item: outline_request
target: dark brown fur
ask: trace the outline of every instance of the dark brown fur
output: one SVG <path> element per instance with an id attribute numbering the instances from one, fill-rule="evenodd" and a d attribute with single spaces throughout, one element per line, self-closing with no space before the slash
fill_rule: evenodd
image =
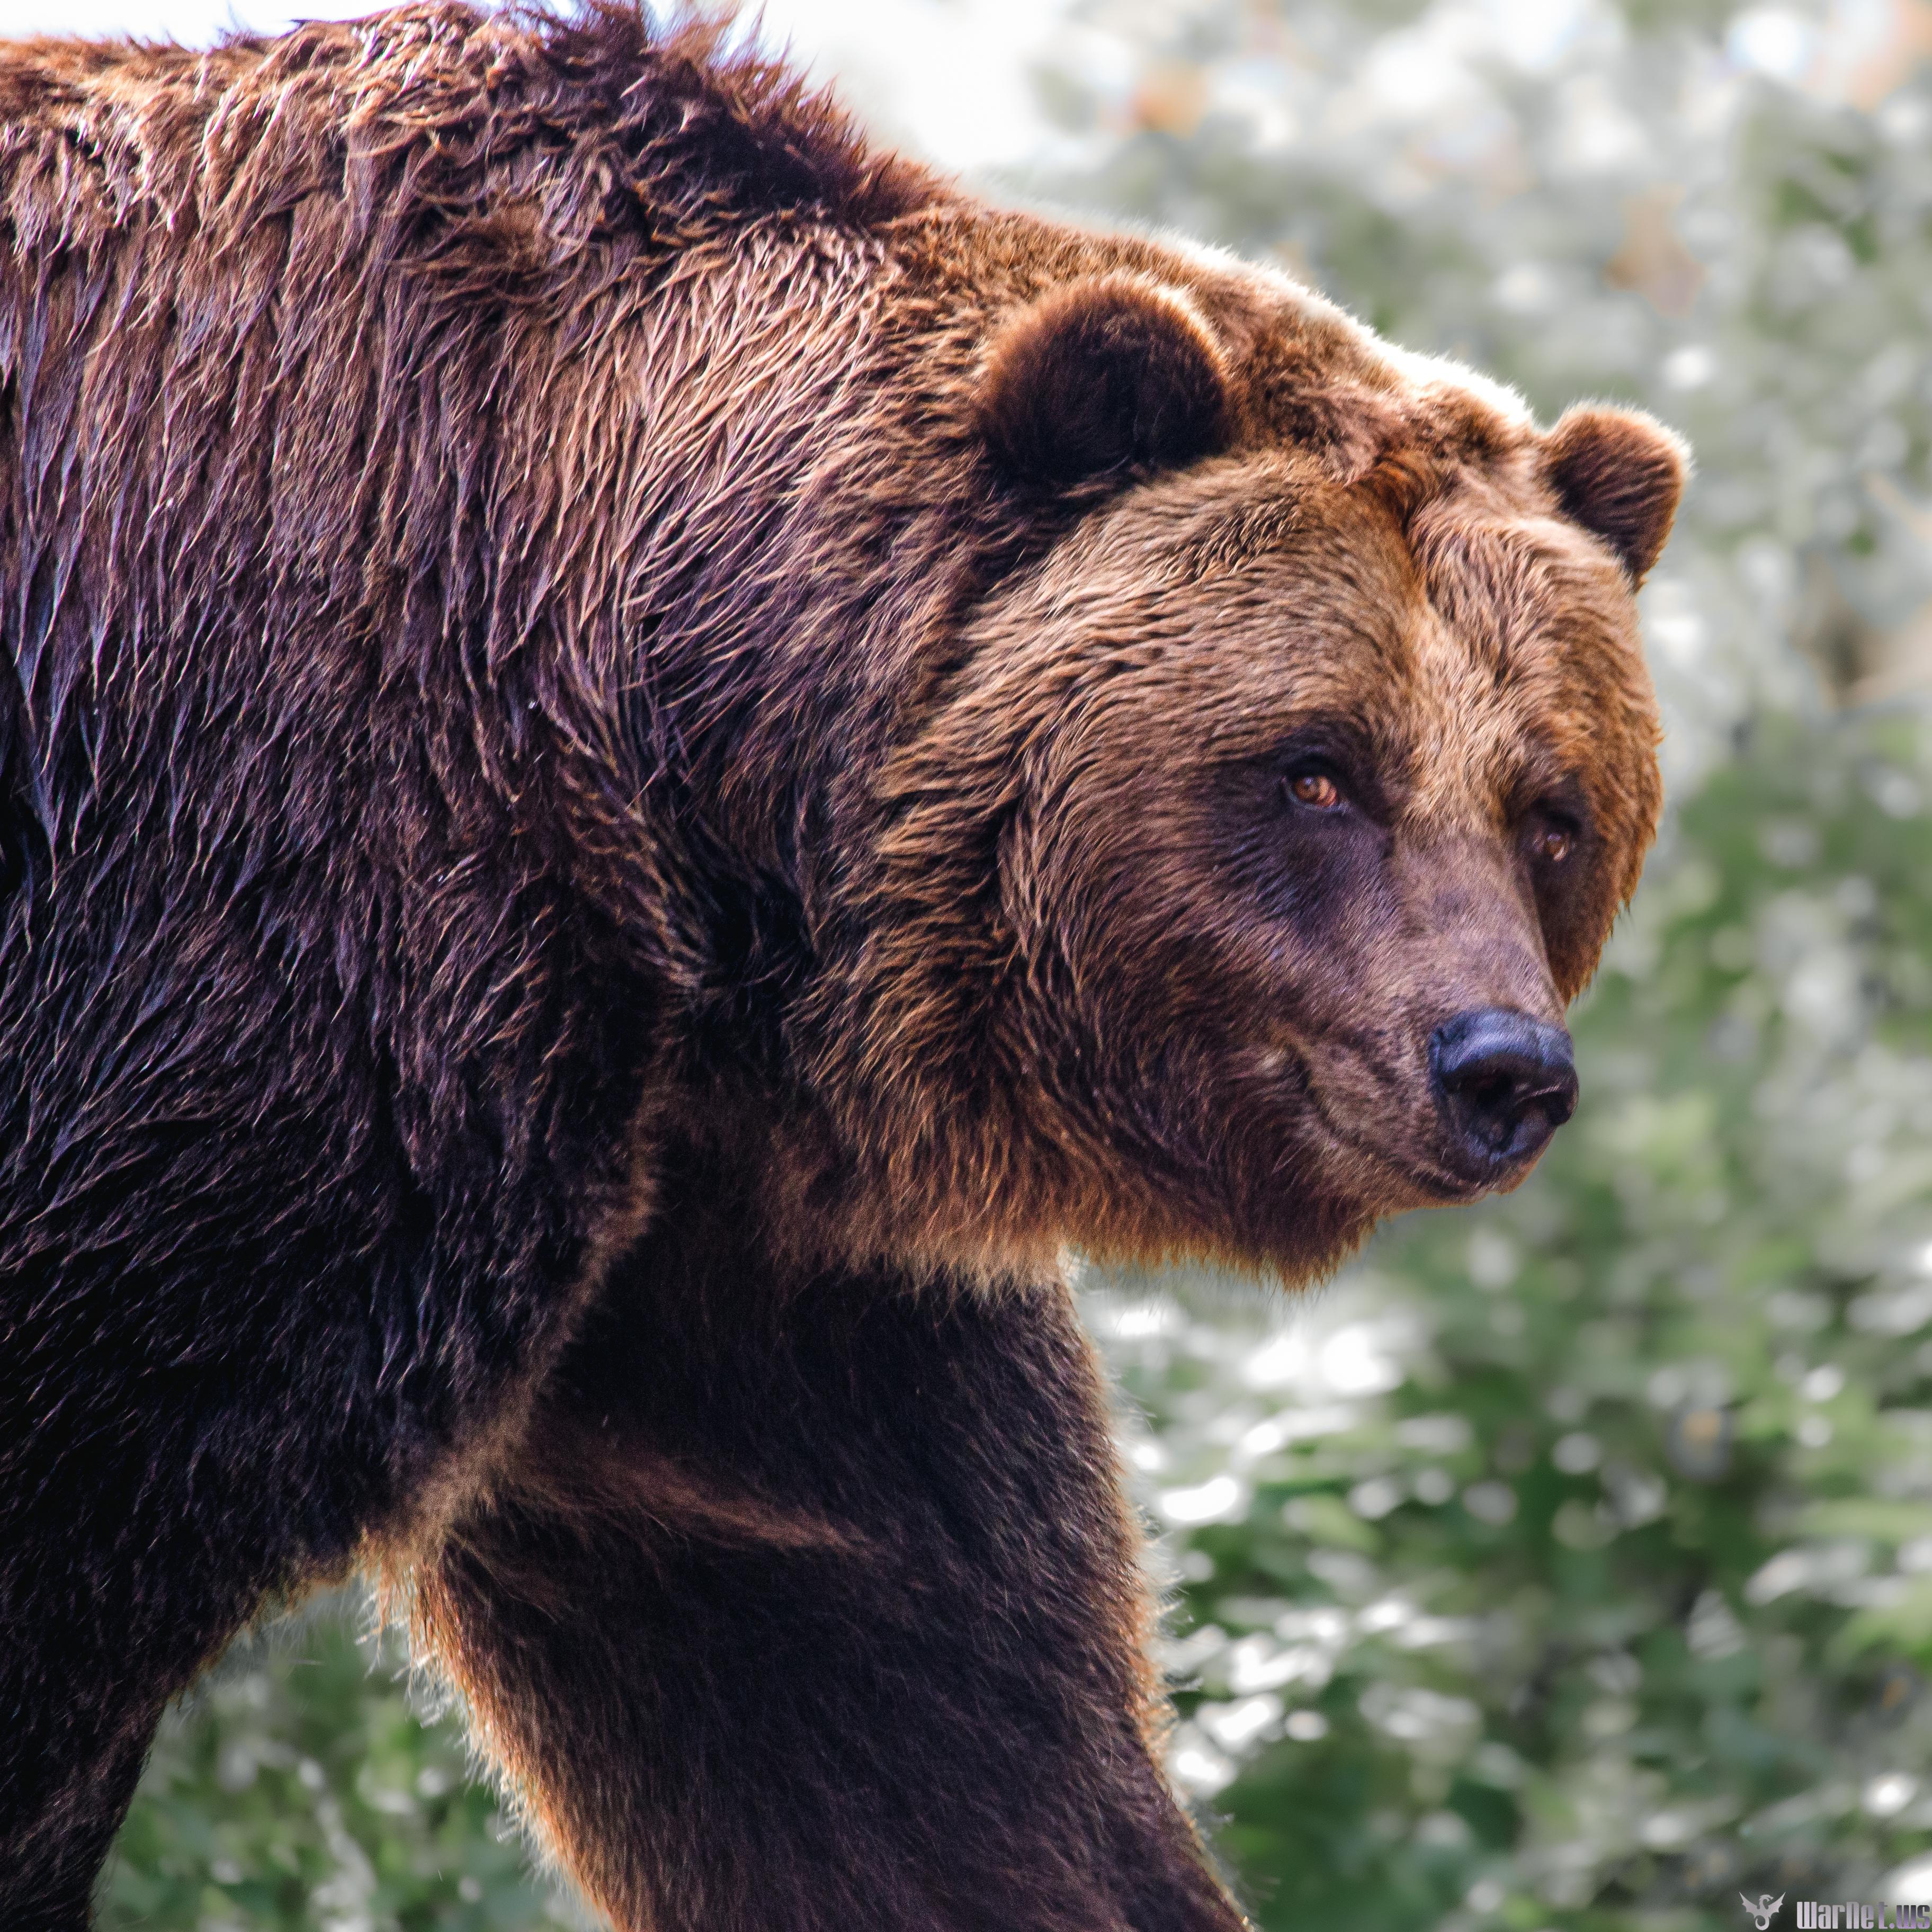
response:
<path id="1" fill-rule="evenodd" d="M 996 212 L 862 143 L 786 75 L 612 8 L 559 23 L 431 4 L 206 52 L 44 41 L 0 49 L 0 1922 L 76 1928 L 160 1708 L 266 1599 L 364 1564 L 382 1570 L 539 1837 L 624 1928 L 1230 1928 L 1238 1923 L 1161 1780 L 1136 1540 L 1057 1254 L 1212 1252 L 1297 1279 L 1333 1263 L 1383 1213 L 1514 1180 L 1460 1160 L 1430 1094 L 1425 1042 L 1445 1014 L 1486 1004 L 1552 1020 L 1588 976 L 1655 821 L 1654 721 L 1629 595 L 1668 530 L 1682 452 L 1644 418 L 1576 412 L 1546 436 L 1503 392 L 1389 349 L 1305 290 L 1225 260 Z M 1311 760 L 1344 785 L 1346 811 L 1310 818 L 1282 788 Z"/>

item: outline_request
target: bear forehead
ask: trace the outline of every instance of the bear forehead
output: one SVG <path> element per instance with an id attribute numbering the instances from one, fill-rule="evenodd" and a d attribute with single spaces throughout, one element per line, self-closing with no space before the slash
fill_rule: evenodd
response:
<path id="1" fill-rule="evenodd" d="M 1012 616 L 1055 659 L 1054 686 L 1081 687 L 1090 723 L 1125 710 L 1160 721 L 1145 741 L 1204 761 L 1264 752 L 1311 718 L 1346 726 L 1402 787 L 1412 808 L 1440 817 L 1493 816 L 1514 790 L 1571 778 L 1618 790 L 1654 745 L 1654 722 L 1628 580 L 1595 544 L 1556 514 L 1523 476 L 1442 471 L 1419 507 L 1393 507 L 1370 480 L 1340 485 L 1299 452 L 1226 458 L 1137 491 L 1060 548 Z"/>

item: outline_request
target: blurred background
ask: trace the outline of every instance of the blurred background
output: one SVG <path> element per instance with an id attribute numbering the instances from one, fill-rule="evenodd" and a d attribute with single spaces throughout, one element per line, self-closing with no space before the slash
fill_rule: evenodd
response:
<path id="1" fill-rule="evenodd" d="M 1669 824 L 1638 898 L 1576 1018 L 1584 1104 L 1534 1178 L 1510 1199 L 1396 1223 L 1333 1284 L 1290 1306 L 1239 1282 L 1090 1275 L 1082 1292 L 1124 1390 L 1121 1426 L 1173 1601 L 1166 1658 L 1180 1710 L 1172 1763 L 1267 1932 L 1740 1928 L 1739 1895 L 1932 1900 L 1932 5 L 1905 0 L 1745 8 L 1670 0 L 771 0 L 759 31 L 834 81 L 872 126 L 1004 196 L 1182 230 L 1306 277 L 1402 343 L 1459 356 L 1521 386 L 1546 418 L 1579 396 L 1641 403 L 1689 434 L 1700 464 L 1676 536 L 1643 597 L 1648 644 L 1668 717 Z M 584 1922 L 527 1869 L 452 1726 L 412 1693 L 356 1602 L 334 1599 L 249 1640 L 166 1727 L 106 1881 L 105 1924 L 231 1932 L 520 1929 Z M 0 0 L 0 29 L 166 32 L 192 39 L 286 16 L 199 0 Z"/>

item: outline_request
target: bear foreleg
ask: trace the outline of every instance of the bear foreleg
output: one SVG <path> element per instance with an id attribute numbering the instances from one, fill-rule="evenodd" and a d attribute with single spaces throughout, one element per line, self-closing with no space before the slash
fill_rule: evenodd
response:
<path id="1" fill-rule="evenodd" d="M 1132 1518 L 1120 1494 L 1100 1379 L 1064 1286 L 911 1288 L 880 1278 L 718 1281 L 707 1258 L 657 1241 L 619 1269 L 593 1321 L 550 1386 L 520 1455 L 416 1574 L 416 1640 L 466 1697 L 476 1734 L 542 1841 L 624 1932 L 928 1932 L 974 1927 L 1015 1932 L 1237 1932 L 1241 1924 L 1156 1763 L 1160 1702 L 1144 1656 L 1148 1612 Z"/>

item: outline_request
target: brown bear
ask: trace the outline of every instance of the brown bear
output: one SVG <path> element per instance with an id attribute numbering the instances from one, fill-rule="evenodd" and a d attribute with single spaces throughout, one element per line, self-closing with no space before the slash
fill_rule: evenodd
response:
<path id="1" fill-rule="evenodd" d="M 620 1927 L 663 1932 L 1179 1932 L 1240 1924 L 1162 1777 L 1138 1536 L 1058 1255 L 1210 1255 L 1297 1282 L 1332 1264 L 1383 1214 L 1514 1184 L 1574 1101 L 1563 1004 L 1585 983 L 1653 831 L 1659 788 L 1632 592 L 1664 542 L 1684 474 L 1680 446 L 1646 418 L 1587 407 L 1541 430 L 1515 397 L 1452 365 L 1400 353 L 1294 283 L 1222 256 L 1000 212 L 858 139 L 829 106 L 713 26 L 659 28 L 616 4 L 557 20 L 430 3 L 206 51 L 39 40 L 0 52 L 0 1924 L 76 1928 L 162 1708 L 262 1605 L 361 1568 L 380 1575 L 539 1840 Z"/>

